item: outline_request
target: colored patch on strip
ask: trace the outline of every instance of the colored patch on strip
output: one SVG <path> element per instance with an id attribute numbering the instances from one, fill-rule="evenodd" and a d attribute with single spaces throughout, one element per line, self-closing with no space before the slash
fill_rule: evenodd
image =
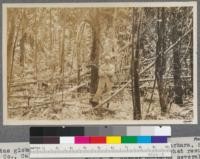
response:
<path id="1" fill-rule="evenodd" d="M 90 137 L 86 136 L 76 136 L 75 139 L 75 144 L 89 144 L 90 142 Z"/>
<path id="2" fill-rule="evenodd" d="M 151 136 L 137 136 L 137 143 L 151 143 Z"/>
<path id="3" fill-rule="evenodd" d="M 60 144 L 74 144 L 75 142 L 75 141 L 74 137 L 60 137 Z"/>
<path id="4" fill-rule="evenodd" d="M 151 142 L 154 143 L 167 143 L 167 137 L 165 136 L 152 136 L 151 138 Z"/>
<path id="5" fill-rule="evenodd" d="M 46 144 L 59 144 L 60 142 L 60 138 L 57 136 L 44 136 L 43 139 L 43 143 Z"/>
<path id="6" fill-rule="evenodd" d="M 30 141 L 30 144 L 43 144 L 43 137 L 41 136 L 31 136 L 30 139 L 29 143 Z"/>
<path id="7" fill-rule="evenodd" d="M 106 143 L 109 144 L 121 144 L 121 136 L 107 136 L 106 139 Z"/>
<path id="8" fill-rule="evenodd" d="M 121 139 L 121 143 L 137 143 L 137 137 L 135 136 L 122 136 Z"/>
<path id="9" fill-rule="evenodd" d="M 90 139 L 90 143 L 96 144 L 94 143 L 99 144 L 105 144 L 106 142 L 106 137 L 100 136 L 91 136 Z"/>

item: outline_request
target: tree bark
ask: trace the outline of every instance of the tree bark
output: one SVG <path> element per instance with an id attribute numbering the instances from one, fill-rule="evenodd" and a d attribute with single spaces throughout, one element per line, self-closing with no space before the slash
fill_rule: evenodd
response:
<path id="1" fill-rule="evenodd" d="M 15 27 L 16 19 L 15 17 L 11 12 L 9 17 L 11 18 L 8 22 L 10 26 L 8 32 L 7 47 L 7 82 L 8 86 L 10 82 L 11 70 L 11 65 L 13 58 L 12 53 L 13 55 L 13 49 L 15 34 L 16 30 Z"/>
<path id="2" fill-rule="evenodd" d="M 52 29 L 52 9 L 50 9 L 49 14 L 50 26 L 49 24 L 50 32 L 50 49 L 52 52 L 53 45 L 52 47 L 53 43 L 52 40 L 53 42 Z"/>
<path id="3" fill-rule="evenodd" d="M 23 27 L 26 27 L 27 19 L 26 15 L 24 14 L 26 14 L 24 10 L 22 12 L 22 24 L 21 31 L 22 37 L 20 41 L 20 64 L 23 68 L 24 67 L 25 59 L 25 43 L 27 40 L 27 33 L 23 31 L 26 29 Z"/>
<path id="4" fill-rule="evenodd" d="M 21 39 L 20 42 L 20 64 L 23 68 L 24 67 L 25 55 L 25 44 L 26 38 L 26 34 L 22 33 L 23 34 Z"/>
<path id="5" fill-rule="evenodd" d="M 155 65 L 155 74 L 157 82 L 159 96 L 159 100 L 161 108 L 161 113 L 166 113 L 167 111 L 167 106 L 165 100 L 164 89 L 164 85 L 163 76 L 165 69 L 165 59 L 164 52 L 166 48 L 165 47 L 164 34 L 165 36 L 165 9 L 163 8 L 158 8 L 157 11 L 157 20 L 158 18 L 157 25 L 157 32 L 158 38 L 156 46 L 156 55 L 157 57 Z"/>
<path id="6" fill-rule="evenodd" d="M 174 48 L 173 51 L 173 68 L 174 72 L 173 70 L 174 82 L 174 92 L 175 94 L 174 99 L 176 104 L 182 105 L 183 103 L 182 95 L 183 95 L 182 85 L 181 74 L 181 70 L 180 55 L 181 41 L 178 48 Z M 171 38 L 173 44 L 174 43 L 175 43 L 177 39 L 181 36 L 181 32 L 179 30 L 178 32 L 177 23 L 177 12 L 174 8 L 172 11 L 173 15 L 173 22 L 174 26 L 172 30 L 172 37 L 171 35 L 172 39 Z"/>
<path id="7" fill-rule="evenodd" d="M 78 34 L 77 37 L 76 53 L 77 59 L 77 86 L 80 85 L 81 79 L 81 50 L 80 52 L 81 48 L 81 42 L 85 26 L 85 23 L 83 23 L 80 27 L 80 29 L 77 34 Z M 77 89 L 78 94 L 80 91 L 80 89 Z"/>
<path id="8" fill-rule="evenodd" d="M 140 120 L 142 118 L 141 111 L 140 95 L 139 80 L 139 60 L 140 46 L 140 34 L 141 20 L 140 11 L 136 12 L 137 11 L 133 10 L 133 19 L 132 36 L 133 43 L 132 48 L 132 52 L 131 69 L 132 87 L 132 91 L 133 109 L 133 119 L 136 120 Z M 137 35 L 136 42 L 136 47 L 134 50 L 134 40 L 135 36 L 134 29 L 137 28 L 136 37 Z M 139 14 L 139 18 L 138 18 L 134 17 L 138 15 L 136 14 Z M 139 19 L 139 23 L 138 20 L 138 19 Z"/>
<path id="9" fill-rule="evenodd" d="M 22 19 L 21 17 L 19 26 L 15 29 L 15 23 L 16 21 L 12 19 L 11 22 L 11 29 L 10 34 L 8 38 L 7 45 L 7 85 L 8 93 L 9 95 L 10 89 L 10 85 L 12 77 L 13 72 L 14 58 L 15 54 L 15 50 L 18 38 L 19 32 L 21 25 Z M 13 30 L 15 31 L 12 31 Z"/>
<path id="10" fill-rule="evenodd" d="M 61 46 L 60 61 L 60 73 L 62 74 L 64 71 L 64 63 L 65 55 L 64 57 L 65 49 L 65 28 L 62 29 L 61 40 L 62 38 L 61 42 Z"/>
<path id="11" fill-rule="evenodd" d="M 91 94 L 95 94 L 98 86 L 98 73 L 99 57 L 99 49 L 100 33 L 100 29 L 99 24 L 100 26 L 98 14 L 99 12 L 97 9 L 94 14 L 95 14 L 94 17 L 90 18 L 92 19 L 91 25 L 92 23 L 93 37 L 93 43 L 92 50 L 90 58 L 92 63 L 91 68 L 91 79 L 90 90 Z"/>
<path id="12" fill-rule="evenodd" d="M 191 76 L 191 89 L 193 92 L 193 32 L 191 32 L 191 36 L 190 41 L 191 39 L 190 52 L 190 62 Z"/>
<path id="13" fill-rule="evenodd" d="M 34 36 L 34 59 L 35 73 L 35 77 L 37 90 L 38 92 L 38 39 L 37 41 L 38 38 L 37 27 L 35 27 L 35 31 Z M 36 20 L 37 16 L 36 12 L 37 14 L 37 10 L 35 10 L 35 16 L 34 14 L 35 18 L 35 26 L 36 26 L 37 21 Z"/>

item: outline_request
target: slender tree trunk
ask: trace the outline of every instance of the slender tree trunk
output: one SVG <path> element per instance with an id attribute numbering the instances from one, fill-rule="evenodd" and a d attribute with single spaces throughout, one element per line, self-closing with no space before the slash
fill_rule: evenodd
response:
<path id="1" fill-rule="evenodd" d="M 140 44 L 140 32 L 141 22 L 140 9 L 137 13 L 134 9 L 133 11 L 133 26 L 132 30 L 133 34 L 132 37 L 133 41 L 132 50 L 131 70 L 132 86 L 132 91 L 133 109 L 133 119 L 138 120 L 140 120 L 142 118 L 141 111 L 140 94 L 139 81 L 139 62 Z M 136 47 L 134 50 L 134 40 L 135 36 L 134 29 L 137 28 L 136 36 L 137 36 L 136 43 Z M 139 23 L 137 18 L 136 17 L 138 13 L 139 14 Z"/>
<path id="2" fill-rule="evenodd" d="M 63 47 L 62 42 L 63 42 L 62 37 L 62 32 L 60 29 L 58 32 L 58 40 L 59 54 L 59 65 L 60 71 L 59 69 L 61 75 L 62 72 L 62 45 Z"/>
<path id="3" fill-rule="evenodd" d="M 64 96 L 64 81 L 65 83 L 64 79 L 65 67 L 64 68 L 65 60 L 65 27 L 63 28 L 62 41 L 62 46 L 61 61 L 61 67 L 62 79 L 62 83 L 61 81 L 62 85 L 62 102 L 63 104 Z"/>
<path id="4" fill-rule="evenodd" d="M 9 75 L 10 73 L 9 77 L 9 81 L 10 83 L 12 78 L 13 72 L 14 60 L 15 54 L 15 50 L 17 42 L 19 30 L 18 29 L 14 40 L 12 52 L 11 59 L 11 64 L 10 68 L 11 66 L 10 70 Z M 9 85 L 8 92 L 10 92 L 10 87 Z"/>
<path id="5" fill-rule="evenodd" d="M 163 53 L 165 50 L 165 43 L 164 39 L 165 29 L 165 9 L 163 8 L 158 8 L 157 11 L 157 20 L 158 18 L 157 25 L 157 32 L 158 38 L 156 46 L 156 57 L 157 55 L 155 66 L 155 74 L 157 81 L 158 90 L 159 96 L 159 100 L 161 108 L 161 113 L 166 113 L 167 109 L 167 106 L 165 100 L 164 89 L 164 85 L 163 76 L 165 69 L 165 58 Z M 160 20 L 161 18 L 161 22 Z"/>
<path id="6" fill-rule="evenodd" d="M 49 13 L 50 19 L 50 26 L 49 24 L 50 30 L 50 49 L 52 52 L 53 45 L 52 47 L 53 43 L 53 40 L 52 31 L 53 33 L 52 28 L 52 12 L 51 8 Z"/>
<path id="7" fill-rule="evenodd" d="M 26 27 L 25 21 L 26 21 L 25 13 L 23 11 L 22 15 L 23 13 L 22 18 L 22 27 L 21 31 L 22 37 L 20 41 L 20 64 L 23 68 L 24 67 L 25 57 L 25 48 L 26 34 L 24 31 L 24 27 Z"/>
<path id="8" fill-rule="evenodd" d="M 20 64 L 23 68 L 24 67 L 24 63 L 25 51 L 25 46 L 26 36 L 25 33 L 22 37 L 22 39 L 20 41 Z"/>
<path id="9" fill-rule="evenodd" d="M 60 73 L 62 74 L 64 71 L 64 55 L 65 49 L 64 51 L 65 47 L 65 28 L 63 28 L 61 36 L 62 41 L 61 39 L 61 47 L 60 60 Z"/>
<path id="10" fill-rule="evenodd" d="M 176 104 L 182 105 L 183 103 L 182 95 L 183 95 L 182 85 L 181 74 L 181 70 L 180 55 L 181 41 L 178 48 L 174 48 L 173 51 L 173 66 L 174 72 L 173 70 L 174 82 L 174 89 L 175 95 L 174 99 Z M 177 42 L 176 41 L 181 35 L 180 30 L 179 32 L 176 23 L 177 25 L 177 17 L 176 13 L 177 14 L 175 9 L 172 10 L 173 16 L 173 22 L 174 26 L 172 30 L 172 37 L 171 35 L 172 39 L 171 38 L 172 42 L 173 43 Z"/>
<path id="11" fill-rule="evenodd" d="M 11 24 L 12 27 L 11 28 L 16 31 L 16 33 L 11 31 L 11 33 L 14 35 L 10 35 L 9 39 L 7 40 L 12 40 L 10 41 L 12 42 L 8 41 L 7 47 L 7 51 L 8 53 L 7 58 L 8 56 L 7 63 L 8 61 L 7 65 L 8 69 L 7 67 L 7 74 L 8 74 L 7 76 L 8 80 L 7 78 L 8 82 L 7 81 L 8 95 L 10 91 L 10 83 L 12 78 L 13 72 L 14 59 L 15 55 L 15 50 L 17 43 L 19 32 L 21 26 L 22 18 L 20 19 L 20 23 L 18 27 L 17 28 L 16 30 L 15 27 L 15 20 L 11 22 L 14 22 L 12 23 Z M 8 48 L 8 47 L 10 47 L 12 48 Z M 14 39 L 11 39 L 12 38 Z"/>
<path id="12" fill-rule="evenodd" d="M 191 34 L 191 39 L 190 37 L 191 42 L 190 51 L 190 62 L 191 76 L 191 89 L 193 92 L 193 31 Z"/>
<path id="13" fill-rule="evenodd" d="M 37 66 L 38 60 L 38 49 L 37 34 L 37 30 L 35 27 L 34 40 L 34 59 L 35 73 L 36 87 L 38 92 L 38 64 Z M 37 10 L 35 10 L 35 24 L 36 26 L 36 22 L 37 14 L 36 15 Z"/>
<path id="14" fill-rule="evenodd" d="M 7 82 L 8 86 L 10 82 L 11 70 L 11 66 L 13 59 L 13 52 L 14 42 L 16 29 L 15 28 L 15 24 L 16 18 L 12 15 L 11 14 L 10 26 L 10 30 L 9 28 L 8 33 L 7 48 Z"/>
<path id="15" fill-rule="evenodd" d="M 81 48 L 81 40 L 83 35 L 84 27 L 85 29 L 85 24 L 83 24 L 80 26 L 80 30 L 78 31 L 77 40 L 77 45 L 76 49 L 77 47 L 77 53 L 76 51 L 77 57 L 77 86 L 79 86 L 81 81 L 81 50 L 80 52 Z M 80 89 L 77 89 L 78 94 L 80 91 Z"/>

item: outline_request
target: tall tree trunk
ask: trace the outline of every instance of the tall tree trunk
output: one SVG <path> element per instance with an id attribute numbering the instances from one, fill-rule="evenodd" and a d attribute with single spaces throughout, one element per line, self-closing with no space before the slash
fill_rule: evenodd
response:
<path id="1" fill-rule="evenodd" d="M 21 33 L 22 37 L 20 41 L 20 64 L 23 68 L 24 67 L 25 59 L 25 43 L 27 39 L 27 34 L 28 33 L 24 32 L 27 22 L 27 19 L 25 14 L 26 14 L 24 10 L 22 10 L 22 22 Z"/>
<path id="2" fill-rule="evenodd" d="M 63 33 L 60 29 L 58 32 L 58 46 L 59 50 L 58 48 L 59 52 L 59 67 L 60 71 L 59 69 L 61 75 L 62 72 L 62 51 L 63 43 L 62 45 L 63 41 L 62 39 L 63 35 L 62 37 Z"/>
<path id="3" fill-rule="evenodd" d="M 161 108 L 161 113 L 166 113 L 167 109 L 167 106 L 165 100 L 164 89 L 164 85 L 163 76 L 165 69 L 165 58 L 163 53 L 165 50 L 165 43 L 164 39 L 165 31 L 165 9 L 163 8 L 158 8 L 157 11 L 157 20 L 158 18 L 157 25 L 157 32 L 158 38 L 156 46 L 156 57 L 155 70 L 155 74 L 157 82 L 159 96 L 159 100 Z"/>
<path id="4" fill-rule="evenodd" d="M 95 14 L 94 17 L 93 16 L 91 22 L 93 33 L 93 44 L 92 49 L 91 56 L 90 58 L 92 63 L 91 68 L 91 81 L 90 90 L 91 94 L 95 94 L 97 89 L 98 83 L 98 73 L 99 57 L 99 49 L 100 33 L 100 29 L 99 24 L 100 26 L 98 15 L 99 17 L 98 13 L 99 13 L 97 9 L 94 14 Z"/>
<path id="5" fill-rule="evenodd" d="M 18 27 L 15 30 L 15 23 L 16 21 L 14 20 L 15 18 L 11 20 L 11 29 L 10 33 L 8 37 L 7 46 L 7 81 L 8 95 L 10 91 L 10 83 L 12 78 L 13 70 L 14 61 L 15 51 L 16 46 L 18 38 L 19 32 L 21 26 L 22 18 L 20 19 L 20 23 Z"/>
<path id="6" fill-rule="evenodd" d="M 37 89 L 36 90 L 38 91 L 38 40 L 37 42 L 38 37 L 37 33 L 37 29 L 35 26 L 34 38 L 34 59 L 35 73 L 36 87 Z M 36 22 L 37 14 L 37 10 L 35 10 L 35 16 L 34 14 L 35 18 L 35 24 L 36 26 L 37 20 Z M 37 91 L 36 93 L 38 93 Z"/>
<path id="7" fill-rule="evenodd" d="M 190 62 L 191 76 L 191 89 L 193 92 L 193 32 L 191 32 L 191 36 L 190 41 L 191 39 L 190 53 Z"/>
<path id="8" fill-rule="evenodd" d="M 132 87 L 132 91 L 133 109 L 133 119 L 138 120 L 140 120 L 142 118 L 141 111 L 140 95 L 139 80 L 139 62 L 140 44 L 140 34 L 141 20 L 140 9 L 138 12 L 133 9 L 133 19 L 132 36 L 133 43 L 132 48 L 132 52 L 131 69 Z M 137 28 L 136 36 L 136 48 L 134 48 L 134 40 L 135 36 L 134 29 Z M 139 14 L 139 21 L 138 23 L 138 18 L 136 18 L 137 14 Z"/>
<path id="9" fill-rule="evenodd" d="M 23 68 L 24 67 L 25 55 L 25 44 L 26 38 L 26 34 L 22 33 L 22 37 L 20 41 L 20 64 Z"/>
<path id="10" fill-rule="evenodd" d="M 11 59 L 11 63 L 9 75 L 9 81 L 8 79 L 9 83 L 10 84 L 12 77 L 13 73 L 14 60 L 15 54 L 15 50 L 17 42 L 19 30 L 19 29 L 18 27 L 17 31 L 14 41 L 12 50 Z M 8 94 L 10 91 L 10 85 L 8 87 Z"/>
<path id="11" fill-rule="evenodd" d="M 62 46 L 61 61 L 61 67 L 62 79 L 62 83 L 61 81 L 62 85 L 61 83 L 62 87 L 62 102 L 63 104 L 64 94 L 64 81 L 65 83 L 64 79 L 65 67 L 64 68 L 65 60 L 65 30 L 66 30 L 64 26 L 62 36 Z"/>
<path id="12" fill-rule="evenodd" d="M 77 50 L 76 54 L 77 58 L 77 86 L 79 86 L 81 81 L 81 50 L 80 52 L 81 48 L 81 42 L 85 26 L 85 23 L 83 23 L 80 27 L 80 29 L 77 34 L 78 34 L 77 37 L 77 41 L 76 39 L 77 43 L 77 47 L 76 45 Z M 80 92 L 80 89 L 77 89 L 77 92 Z"/>
<path id="13" fill-rule="evenodd" d="M 61 36 L 62 41 L 61 39 L 61 47 L 60 60 L 60 73 L 62 74 L 64 71 L 64 60 L 65 56 L 64 58 L 65 46 L 65 28 L 63 28 Z"/>
<path id="14" fill-rule="evenodd" d="M 52 28 L 52 9 L 50 9 L 49 13 L 50 19 L 49 17 L 50 22 L 50 26 L 49 24 L 50 30 L 50 49 L 52 52 L 53 45 L 52 47 L 53 43 L 53 38 L 52 33 L 53 35 L 52 31 L 53 33 Z"/>
<path id="15" fill-rule="evenodd" d="M 14 41 L 16 29 L 15 28 L 15 23 L 16 19 L 14 15 L 11 14 L 10 17 L 11 18 L 9 22 L 10 24 L 10 26 L 8 32 L 7 47 L 7 82 L 8 86 L 10 82 L 11 70 L 11 66 L 13 59 L 13 51 Z"/>
<path id="16" fill-rule="evenodd" d="M 181 72 L 180 54 L 181 43 L 180 41 L 179 46 L 179 47 L 173 49 L 173 66 L 174 72 L 173 70 L 174 82 L 174 89 L 175 95 L 174 99 L 176 104 L 182 105 L 183 103 L 182 95 L 183 95 L 182 87 Z M 172 37 L 171 35 L 172 39 L 171 38 L 173 44 L 174 43 L 175 43 L 177 39 L 181 36 L 181 32 L 179 31 L 178 30 L 177 22 L 179 19 L 177 18 L 177 14 L 175 9 L 172 10 L 173 16 L 173 21 L 174 27 L 172 29 Z"/>

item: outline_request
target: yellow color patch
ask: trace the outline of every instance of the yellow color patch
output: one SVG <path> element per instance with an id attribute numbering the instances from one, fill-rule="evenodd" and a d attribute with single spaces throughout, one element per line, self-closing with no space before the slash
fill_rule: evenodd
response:
<path id="1" fill-rule="evenodd" d="M 121 136 L 107 136 L 106 139 L 106 143 L 109 144 L 121 144 Z"/>

